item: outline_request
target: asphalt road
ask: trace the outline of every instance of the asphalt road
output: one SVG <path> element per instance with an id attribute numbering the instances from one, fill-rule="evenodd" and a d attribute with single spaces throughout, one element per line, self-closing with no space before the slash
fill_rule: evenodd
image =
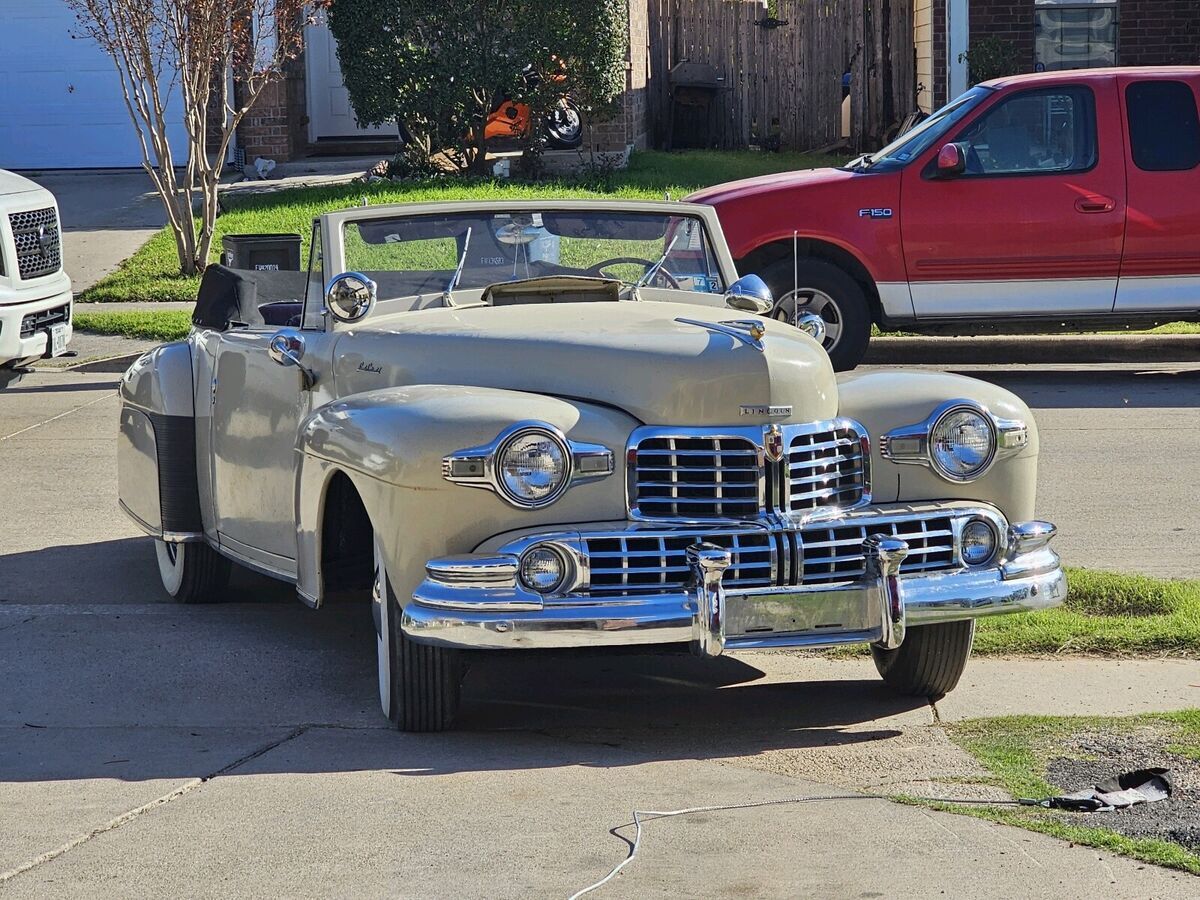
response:
<path id="1" fill-rule="evenodd" d="M 385 728 L 376 708 L 372 629 L 365 604 L 345 603 L 314 613 L 295 602 L 287 588 L 250 574 L 239 576 L 229 604 L 186 608 L 167 602 L 158 584 L 152 549 L 115 508 L 115 376 L 40 372 L 0 392 L 0 865 L 0 896 L 566 896 L 603 875 L 627 851 L 629 812 L 874 790 L 950 795 L 979 770 L 948 742 L 925 703 L 895 699 L 882 690 L 868 664 L 761 653 L 707 663 L 673 655 L 480 659 L 466 681 L 462 731 L 438 736 L 401 735 Z M 1197 880 L 1023 831 L 861 798 L 711 813 L 650 823 L 639 860 L 597 896 L 1196 896 Z M 1042 512 L 1062 526 L 1060 549 L 1071 563 L 1196 576 L 1199 370 L 981 372 L 1024 395 L 1037 409 L 1043 435 Z M 1064 662 L 975 661 L 959 690 L 938 705 L 943 719 L 1014 712 L 1122 713 L 1197 705 L 1195 665 L 1187 662 Z"/>

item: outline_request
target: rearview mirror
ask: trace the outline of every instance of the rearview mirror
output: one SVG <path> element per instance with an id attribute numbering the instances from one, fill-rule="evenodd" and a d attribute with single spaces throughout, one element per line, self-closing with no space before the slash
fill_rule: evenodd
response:
<path id="1" fill-rule="evenodd" d="M 942 177 L 952 177 L 964 173 L 966 169 L 966 148 L 964 144 L 958 143 L 948 143 L 939 150 L 936 167 L 938 175 Z"/>
<path id="2" fill-rule="evenodd" d="M 772 292 L 765 282 L 757 275 L 750 274 L 742 277 L 729 286 L 724 295 L 726 305 L 731 308 L 760 315 L 767 315 L 773 309 L 774 303 Z"/>

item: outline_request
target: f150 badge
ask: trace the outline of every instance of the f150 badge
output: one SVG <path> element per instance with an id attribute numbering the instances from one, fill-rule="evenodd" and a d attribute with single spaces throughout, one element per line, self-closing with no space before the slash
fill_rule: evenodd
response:
<path id="1" fill-rule="evenodd" d="M 859 218 L 867 217 L 877 219 L 892 218 L 894 213 L 892 208 L 863 208 L 858 211 Z"/>

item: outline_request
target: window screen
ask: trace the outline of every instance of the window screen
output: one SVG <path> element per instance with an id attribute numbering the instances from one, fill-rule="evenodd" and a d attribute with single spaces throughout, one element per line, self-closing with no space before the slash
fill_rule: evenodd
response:
<path id="1" fill-rule="evenodd" d="M 965 174 L 969 176 L 1043 174 L 1088 170 L 1096 163 L 1097 155 L 1093 96 L 1090 90 L 1083 88 L 1063 88 L 1022 92 L 999 103 L 966 129 L 956 140 L 967 144 L 967 166 Z"/>
<path id="2" fill-rule="evenodd" d="M 1168 171 L 1189 170 L 1200 164 L 1200 125 L 1195 97 L 1188 84 L 1178 81 L 1140 81 L 1126 87 L 1126 101 L 1133 161 L 1138 168 L 1147 171 Z"/>
<path id="3" fill-rule="evenodd" d="M 1116 66 L 1117 32 L 1117 5 L 1052 5 L 1039 3 L 1035 11 L 1035 60 L 1038 71 L 1102 67 Z"/>

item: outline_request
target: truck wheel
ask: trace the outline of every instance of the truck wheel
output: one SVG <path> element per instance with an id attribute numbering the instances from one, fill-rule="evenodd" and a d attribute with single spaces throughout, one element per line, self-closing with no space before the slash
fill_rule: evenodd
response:
<path id="1" fill-rule="evenodd" d="M 375 578 L 372 590 L 372 609 L 376 627 L 380 703 L 384 713 L 399 730 L 407 732 L 438 732 L 450 728 L 458 711 L 461 681 L 464 673 L 461 653 L 456 649 L 420 644 L 412 641 L 403 633 L 400 622 L 401 610 L 391 585 L 376 539 L 375 554 Z"/>
<path id="2" fill-rule="evenodd" d="M 870 336 L 871 320 L 870 309 L 862 287 L 844 270 L 829 262 L 813 258 L 801 258 L 795 268 L 790 257 L 769 265 L 762 274 L 775 299 L 774 318 L 791 321 L 798 303 L 802 310 L 820 315 L 825 322 L 826 334 L 824 346 L 836 371 L 854 370 L 865 354 Z"/>
<path id="3" fill-rule="evenodd" d="M 950 692 L 957 684 L 963 672 L 971 651 L 974 631 L 974 620 L 961 621 L 920 626 L 910 628 L 900 647 L 890 651 L 872 645 L 871 650 L 877 670 L 887 685 L 902 694 L 937 698 Z"/>
<path id="4" fill-rule="evenodd" d="M 172 598 L 181 603 L 202 603 L 219 601 L 228 584 L 231 570 L 231 562 L 202 541 L 175 543 L 155 539 L 155 546 L 161 580 L 165 589 Z"/>

